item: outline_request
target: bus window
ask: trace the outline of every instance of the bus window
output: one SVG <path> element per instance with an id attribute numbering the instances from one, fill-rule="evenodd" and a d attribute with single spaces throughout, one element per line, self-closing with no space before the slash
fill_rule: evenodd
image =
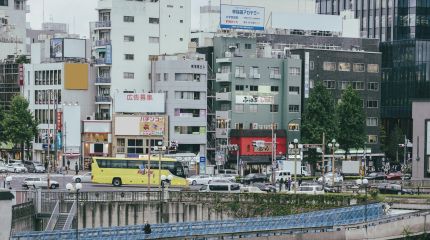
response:
<path id="1" fill-rule="evenodd" d="M 180 176 L 181 177 L 185 177 L 185 174 L 181 163 L 179 162 L 175 162 L 175 171 L 174 175 Z"/>
<path id="2" fill-rule="evenodd" d="M 143 161 L 132 160 L 128 160 L 127 163 L 127 168 L 132 169 L 140 169 L 140 166 L 144 165 Z"/>

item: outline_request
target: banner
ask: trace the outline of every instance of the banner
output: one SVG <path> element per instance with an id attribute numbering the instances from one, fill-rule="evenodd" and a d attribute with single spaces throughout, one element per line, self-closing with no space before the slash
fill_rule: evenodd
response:
<path id="1" fill-rule="evenodd" d="M 269 105 L 274 104 L 274 97 L 272 96 L 252 96 L 248 95 L 248 96 L 241 95 L 237 95 L 236 98 L 236 104 L 252 104 L 265 105 Z"/>
<path id="2" fill-rule="evenodd" d="M 261 7 L 240 6 L 236 5 L 229 5 L 221 4 L 220 15 L 220 28 L 227 29 L 235 29 L 258 30 L 264 30 L 265 22 L 265 8 Z"/>

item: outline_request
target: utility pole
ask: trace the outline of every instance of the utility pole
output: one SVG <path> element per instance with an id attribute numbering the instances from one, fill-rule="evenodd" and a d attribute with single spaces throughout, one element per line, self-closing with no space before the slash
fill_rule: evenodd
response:
<path id="1" fill-rule="evenodd" d="M 404 137 L 404 165 L 406 168 L 407 160 L 407 154 L 408 146 L 407 148 L 408 142 L 408 140 L 405 134 Z"/>

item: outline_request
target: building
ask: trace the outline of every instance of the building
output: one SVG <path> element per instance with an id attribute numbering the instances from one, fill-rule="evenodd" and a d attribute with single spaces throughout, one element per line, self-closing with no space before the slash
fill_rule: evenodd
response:
<path id="1" fill-rule="evenodd" d="M 273 57 L 272 52 L 258 56 L 256 38 L 246 37 L 215 37 L 214 42 L 214 57 L 215 61 L 213 69 L 215 76 L 215 81 L 210 85 L 214 88 L 209 89 L 208 103 L 210 111 L 208 115 L 209 126 L 215 125 L 215 132 L 208 131 L 208 145 L 215 147 L 218 165 L 225 160 L 221 146 L 230 144 L 230 130 L 271 130 L 263 131 L 267 137 L 273 138 L 272 129 L 289 129 L 287 139 L 300 138 L 299 128 L 292 127 L 300 123 L 301 99 L 301 59 L 297 56 L 291 56 Z M 266 165 L 271 163 L 271 153 L 265 153 L 269 155 Z M 209 143 L 215 139 L 215 144 Z M 229 158 L 235 163 L 235 158 Z"/>
<path id="2" fill-rule="evenodd" d="M 20 94 L 20 84 L 23 82 L 20 82 L 20 69 L 22 77 L 22 70 L 23 66 L 21 64 L 17 64 L 12 62 L 5 61 L 0 63 L 0 110 L 3 111 L 9 110 L 11 102 L 13 97 Z"/>
<path id="3" fill-rule="evenodd" d="M 410 159 L 412 167 L 412 180 L 418 182 L 422 184 L 424 180 L 430 180 L 430 151 L 429 147 L 430 141 L 430 102 L 428 99 L 426 100 L 413 101 L 412 105 L 413 129 L 413 136 L 412 140 L 413 144 L 412 159 Z"/>
<path id="4" fill-rule="evenodd" d="M 192 153 L 202 156 L 206 156 L 207 127 L 207 63 L 203 55 L 189 53 L 191 54 L 182 54 L 171 56 L 159 56 L 154 66 L 155 80 L 155 92 L 161 93 L 162 92 L 166 94 L 166 113 L 169 117 L 169 139 L 178 143 L 177 153 Z"/>
<path id="5" fill-rule="evenodd" d="M 29 11 L 26 0 L 0 0 L 0 60 L 6 59 L 10 55 L 16 56 L 26 54 L 26 15 Z"/>
<path id="6" fill-rule="evenodd" d="M 430 57 L 427 50 L 429 46 L 430 26 L 427 21 L 430 6 L 427 1 L 401 1 L 389 0 L 377 1 L 359 0 L 353 1 L 317 0 L 317 13 L 338 15 L 343 10 L 352 10 L 356 18 L 360 18 L 362 37 L 377 38 L 381 40 L 381 51 L 383 55 L 381 70 L 382 74 L 381 95 L 381 115 L 384 121 L 385 128 L 388 134 L 398 125 L 410 139 L 412 135 L 412 99 L 424 99 L 430 97 L 430 77 L 428 63 Z"/>
<path id="7" fill-rule="evenodd" d="M 50 22 L 48 23 L 42 23 L 42 29 L 35 29 L 27 28 L 26 31 L 26 46 L 27 54 L 30 55 L 31 53 L 31 44 L 38 43 L 42 43 L 46 41 L 48 41 L 53 38 L 80 38 L 78 34 L 69 34 L 68 29 L 68 24 L 62 23 L 56 23 Z M 86 55 L 89 57 L 90 55 L 91 54 Z"/>
<path id="8" fill-rule="evenodd" d="M 59 32 L 63 33 L 67 33 L 69 32 L 69 28 L 68 24 L 64 23 L 47 22 L 43 22 L 45 23 L 42 23 L 42 30 L 45 31 Z"/>
<path id="9" fill-rule="evenodd" d="M 96 119 L 110 120 L 113 112 L 112 100 L 117 92 L 135 93 L 154 92 L 152 84 L 155 75 L 151 73 L 156 57 L 163 54 L 171 54 L 187 52 L 190 36 L 190 0 L 135 1 L 117 0 L 99 0 L 97 9 L 98 13 L 98 20 L 90 25 L 93 61 L 97 74 L 96 83 L 97 87 L 96 106 Z"/>
<path id="10" fill-rule="evenodd" d="M 380 142 L 380 106 L 381 98 L 380 94 L 381 76 L 380 68 L 382 56 L 380 52 L 337 50 L 302 48 L 291 49 L 291 54 L 299 55 L 303 60 L 302 67 L 304 70 L 302 74 L 303 103 L 305 103 L 315 83 L 319 81 L 323 83 L 326 88 L 330 90 L 336 102 L 340 101 L 343 90 L 350 86 L 357 92 L 362 100 L 366 118 L 366 128 L 367 142 L 362 148 L 371 149 L 371 154 L 367 154 L 374 157 L 378 156 L 381 157 Z M 355 150 L 351 150 L 350 153 L 359 153 Z"/>

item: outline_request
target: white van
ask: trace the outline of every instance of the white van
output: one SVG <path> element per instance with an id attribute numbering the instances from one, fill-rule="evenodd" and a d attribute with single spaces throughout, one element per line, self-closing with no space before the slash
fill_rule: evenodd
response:
<path id="1" fill-rule="evenodd" d="M 301 194 L 306 194 L 313 195 L 320 194 L 324 194 L 324 191 L 321 185 L 303 185 L 301 186 L 300 186 L 296 192 L 296 193 Z"/>
<path id="2" fill-rule="evenodd" d="M 211 183 L 206 185 L 204 185 L 202 186 L 199 191 L 202 192 L 222 192 L 226 193 L 235 192 L 240 192 L 240 185 L 236 183 L 224 182 L 215 181 Z"/>
<path id="3" fill-rule="evenodd" d="M 275 171 L 275 180 L 276 182 L 280 182 L 282 178 L 283 183 L 284 182 L 285 182 L 289 179 L 291 179 L 291 173 L 289 171 L 281 170 L 279 171 Z"/>

